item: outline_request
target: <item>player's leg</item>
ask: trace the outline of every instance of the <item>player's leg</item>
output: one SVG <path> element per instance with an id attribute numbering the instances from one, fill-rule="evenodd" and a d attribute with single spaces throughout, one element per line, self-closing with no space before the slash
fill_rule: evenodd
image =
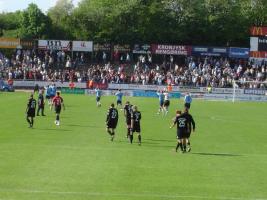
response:
<path id="1" fill-rule="evenodd" d="M 179 147 L 181 148 L 182 151 L 182 149 L 181 140 L 177 138 L 176 152 L 177 152 Z"/>
<path id="2" fill-rule="evenodd" d="M 186 139 L 187 138 L 183 137 L 182 142 L 183 149 L 183 153 L 187 152 L 186 151 Z"/>
<path id="3" fill-rule="evenodd" d="M 31 122 L 29 118 L 29 115 L 27 115 L 26 118 L 27 121 L 30 127 L 31 127 Z"/>
<path id="4" fill-rule="evenodd" d="M 111 141 L 113 141 L 115 136 L 115 128 L 112 128 L 111 131 Z"/>
<path id="5" fill-rule="evenodd" d="M 37 116 L 39 116 L 39 111 L 40 113 L 41 108 L 39 105 L 37 111 Z"/>
<path id="6" fill-rule="evenodd" d="M 34 121 L 34 117 L 31 117 L 31 127 L 33 127 Z"/>
<path id="7" fill-rule="evenodd" d="M 188 152 L 192 151 L 191 150 L 190 136 L 190 134 L 189 134 L 186 139 L 187 151 Z"/>
<path id="8" fill-rule="evenodd" d="M 42 116 L 45 116 L 44 111 L 44 106 L 43 104 L 41 111 Z"/>
<path id="9" fill-rule="evenodd" d="M 141 133 L 140 132 L 136 132 L 138 133 L 138 144 L 141 145 Z"/>
<path id="10" fill-rule="evenodd" d="M 132 145 L 133 139 L 133 135 L 134 131 L 135 130 L 131 129 L 129 137 L 130 142 Z"/>

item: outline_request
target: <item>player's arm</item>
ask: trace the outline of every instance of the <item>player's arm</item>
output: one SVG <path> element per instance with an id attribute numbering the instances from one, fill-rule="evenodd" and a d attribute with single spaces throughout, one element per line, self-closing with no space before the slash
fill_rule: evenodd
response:
<path id="1" fill-rule="evenodd" d="M 195 122 L 193 118 L 194 117 L 191 117 L 191 121 L 193 128 L 193 133 L 195 130 Z"/>
<path id="2" fill-rule="evenodd" d="M 107 124 L 110 118 L 110 110 L 108 110 L 106 118 L 106 124 Z"/>
<path id="3" fill-rule="evenodd" d="M 134 123 L 134 117 L 132 112 L 131 117 L 131 129 L 133 129 Z"/>
<path id="4" fill-rule="evenodd" d="M 177 120 L 176 117 L 173 121 L 172 126 L 171 124 L 170 129 L 172 129 L 175 125 L 177 122 Z"/>
<path id="5" fill-rule="evenodd" d="M 61 98 L 61 103 L 63 107 L 64 111 L 65 110 L 65 106 L 63 98 Z"/>

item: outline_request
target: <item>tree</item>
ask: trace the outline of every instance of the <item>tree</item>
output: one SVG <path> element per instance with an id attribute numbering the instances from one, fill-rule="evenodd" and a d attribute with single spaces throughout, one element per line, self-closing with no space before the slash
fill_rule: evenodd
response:
<path id="1" fill-rule="evenodd" d="M 29 4 L 28 8 L 21 13 L 20 28 L 20 37 L 25 38 L 32 38 L 36 39 L 45 37 L 49 32 L 50 26 L 50 21 L 48 17 L 40 10 L 36 4 L 30 3 L 32 4 Z"/>

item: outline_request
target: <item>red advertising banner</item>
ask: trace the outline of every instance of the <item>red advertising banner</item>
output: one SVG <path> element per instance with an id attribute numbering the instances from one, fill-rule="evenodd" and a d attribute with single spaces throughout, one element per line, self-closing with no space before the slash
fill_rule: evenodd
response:
<path id="1" fill-rule="evenodd" d="M 258 27 L 254 26 L 250 28 L 250 32 L 251 36 L 263 36 L 267 35 L 267 27 Z"/>
<path id="2" fill-rule="evenodd" d="M 164 45 L 152 44 L 151 46 L 151 50 L 152 54 L 170 55 L 183 55 L 188 56 L 186 55 L 191 55 L 192 48 L 191 46 L 175 45 Z"/>
<path id="3" fill-rule="evenodd" d="M 250 57 L 255 58 L 267 58 L 267 51 L 250 51 Z"/>

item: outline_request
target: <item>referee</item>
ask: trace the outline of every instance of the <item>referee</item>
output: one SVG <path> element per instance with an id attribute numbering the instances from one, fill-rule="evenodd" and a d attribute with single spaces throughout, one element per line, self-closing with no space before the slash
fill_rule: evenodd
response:
<path id="1" fill-rule="evenodd" d="M 190 94 L 188 93 L 187 92 L 184 98 L 185 105 L 184 103 L 185 108 L 190 109 L 190 106 L 192 102 L 192 98 Z"/>

